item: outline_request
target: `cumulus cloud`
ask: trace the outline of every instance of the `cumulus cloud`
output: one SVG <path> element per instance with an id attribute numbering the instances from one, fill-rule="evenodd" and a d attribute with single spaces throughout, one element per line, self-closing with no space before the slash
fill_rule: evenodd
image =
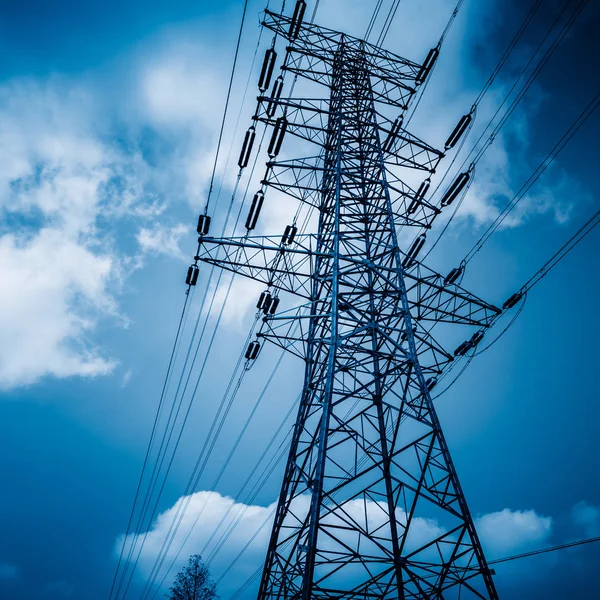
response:
<path id="1" fill-rule="evenodd" d="M 4 292 L 0 297 L 0 376 L 0 386 L 5 387 L 33 382 L 43 375 L 50 374 L 60 377 L 75 375 L 93 376 L 110 372 L 115 364 L 85 340 L 86 334 L 95 327 L 99 314 L 112 315 L 117 308 L 107 291 L 115 266 L 111 257 L 95 253 L 77 242 L 69 239 L 59 229 L 45 228 L 29 239 L 8 234 L 0 238 L 0 270 Z"/>
<path id="2" fill-rule="evenodd" d="M 117 308 L 110 287 L 118 282 L 125 263 L 113 250 L 99 228 L 100 218 L 109 218 L 136 195 L 135 172 L 131 164 L 127 165 L 128 173 L 117 151 L 109 144 L 102 142 L 93 125 L 93 100 L 82 90 L 63 86 L 58 80 L 42 84 L 26 81 L 7 84 L 0 89 L 0 208 L 4 220 L 0 232 L 0 272 L 4 292 L 0 298 L 0 386 L 7 387 L 32 383 L 45 375 L 64 377 L 74 375 L 92 376 L 110 372 L 114 364 L 100 353 L 87 338 L 102 316 L 117 313 Z"/>
<path id="3" fill-rule="evenodd" d="M 520 511 L 512 511 L 507 508 L 501 511 L 484 515 L 477 518 L 476 527 L 484 546 L 488 553 L 490 558 L 498 558 L 524 551 L 541 548 L 551 538 L 553 527 L 553 521 L 551 517 L 540 516 L 534 510 Z"/>
<path id="4" fill-rule="evenodd" d="M 181 546 L 181 554 L 165 581 L 165 587 L 169 585 L 174 572 L 180 568 L 190 554 L 201 553 L 210 564 L 210 568 L 214 579 L 219 580 L 235 556 L 248 544 L 244 556 L 229 573 L 227 579 L 219 583 L 219 591 L 223 594 L 227 591 L 232 592 L 259 566 L 264 557 L 264 550 L 268 542 L 270 523 L 274 506 L 265 507 L 242 504 L 214 492 L 199 492 L 189 496 L 180 498 L 172 507 L 159 515 L 148 532 L 129 536 L 125 541 L 126 550 L 133 543 L 139 543 L 143 536 L 146 539 L 140 562 L 140 572 L 143 577 L 148 577 L 165 539 L 169 534 L 171 523 L 182 515 L 181 524 L 166 555 L 165 565 L 169 565 L 174 559 Z M 230 530 L 233 524 L 237 524 L 225 542 L 221 537 Z M 123 537 L 117 541 L 116 551 L 120 553 Z M 193 525 L 193 531 L 186 540 L 186 534 Z M 213 558 L 213 553 L 219 545 L 223 545 Z"/>
<path id="5" fill-rule="evenodd" d="M 126 78 L 131 105 L 126 101 L 115 106 L 102 86 L 103 74 L 74 81 L 56 76 L 45 79 L 16 79 L 0 85 L 0 274 L 4 288 L 0 302 L 0 388 L 32 384 L 44 377 L 96 376 L 110 373 L 117 362 L 95 344 L 97 328 L 108 317 L 120 324 L 127 322 L 117 302 L 124 278 L 141 265 L 143 255 L 162 253 L 179 258 L 183 256 L 179 244 L 187 229 L 165 214 L 167 205 L 172 211 L 178 200 L 193 203 L 191 189 L 202 192 L 207 170 L 205 152 L 210 151 L 214 127 L 201 100 L 208 83 L 199 66 L 190 72 L 195 54 L 187 52 L 187 63 L 178 58 L 186 54 L 165 43 L 161 56 L 132 57 L 130 67 L 138 76 Z"/>
<path id="6" fill-rule="evenodd" d="M 173 562 L 173 566 L 164 579 L 166 586 L 190 554 L 201 553 L 207 562 L 222 594 L 234 593 L 263 563 L 276 504 L 265 507 L 240 503 L 214 492 L 203 491 L 181 498 L 170 508 L 159 515 L 148 531 L 117 540 L 116 549 L 118 554 L 124 541 L 126 550 L 133 544 L 138 544 L 145 538 L 140 564 L 140 574 L 144 579 L 150 576 L 156 559 L 163 548 L 163 542 L 170 539 L 171 524 L 181 518 L 181 523 L 169 545 L 159 582 L 165 574 L 165 568 Z M 477 519 L 476 525 L 489 560 L 544 546 L 552 534 L 553 518 L 538 515 L 535 511 L 513 511 L 506 509 L 499 512 L 483 515 Z M 385 507 L 371 501 L 353 500 L 342 505 L 346 517 L 363 526 L 368 522 L 371 530 L 377 530 L 387 519 Z M 407 544 L 407 551 L 426 544 L 444 533 L 444 527 L 434 519 L 414 518 Z M 309 511 L 309 497 L 301 497 L 296 500 L 293 513 L 299 515 Z M 406 515 L 402 513 L 397 515 L 399 522 L 406 522 Z M 327 523 L 335 525 L 336 515 L 330 515 Z M 329 543 L 324 539 L 321 544 Z"/>
<path id="7" fill-rule="evenodd" d="M 182 224 L 179 224 L 172 227 L 164 227 L 156 224 L 153 228 L 142 228 L 138 233 L 136 237 L 139 245 L 144 252 L 148 252 L 171 255 L 178 258 L 182 258 L 186 255 L 181 250 L 180 243 L 184 235 L 189 232 L 189 227 Z"/>

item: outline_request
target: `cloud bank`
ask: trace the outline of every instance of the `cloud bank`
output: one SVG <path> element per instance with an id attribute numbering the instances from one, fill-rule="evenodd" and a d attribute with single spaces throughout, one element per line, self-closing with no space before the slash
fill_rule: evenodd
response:
<path id="1" fill-rule="evenodd" d="M 220 593 L 226 597 L 235 592 L 261 567 L 266 552 L 276 503 L 269 506 L 247 505 L 216 493 L 203 491 L 179 499 L 172 507 L 160 514 L 147 532 L 130 535 L 125 541 L 126 551 L 134 544 L 136 548 L 145 539 L 140 558 L 138 574 L 143 580 L 154 575 L 153 570 L 156 559 L 162 555 L 164 540 L 171 540 L 157 581 L 163 580 L 166 587 L 190 554 L 201 553 L 208 563 L 214 579 L 218 582 Z M 553 533 L 553 518 L 537 514 L 534 510 L 521 511 L 505 510 L 480 516 L 475 521 L 485 551 L 490 560 L 546 546 Z M 444 527 L 432 519 L 419 518 L 414 521 L 409 545 L 418 545 L 443 533 Z M 385 514 L 371 501 L 366 508 L 358 501 L 352 501 L 344 509 L 360 522 L 368 515 L 370 524 L 376 529 L 377 520 Z M 182 515 L 181 522 L 174 536 L 171 524 Z M 124 538 L 117 540 L 116 550 L 119 554 Z M 308 497 L 303 500 L 308 505 Z M 167 571 L 172 562 L 173 568 Z"/>

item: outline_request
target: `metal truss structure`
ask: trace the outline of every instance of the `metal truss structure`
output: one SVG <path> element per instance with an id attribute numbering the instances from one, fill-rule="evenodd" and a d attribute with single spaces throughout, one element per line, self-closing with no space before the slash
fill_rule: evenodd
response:
<path id="1" fill-rule="evenodd" d="M 284 292 L 301 298 L 299 306 L 281 312 L 267 311 L 257 343 L 266 339 L 290 351 L 305 361 L 304 388 L 259 591 L 259 600 L 494 599 L 498 597 L 431 398 L 436 379 L 455 358 L 433 335 L 436 327 L 471 327 L 471 348 L 501 311 L 421 264 L 417 258 L 426 232 L 442 209 L 426 199 L 426 184 L 415 190 L 403 181 L 402 172 L 421 173 L 425 183 L 445 155 L 405 130 L 401 121 L 428 69 L 361 40 L 267 10 L 263 25 L 286 41 L 286 57 L 273 93 L 260 95 L 254 127 L 261 123 L 274 128 L 260 202 L 270 187 L 318 211 L 318 230 L 312 234 L 298 232 L 294 224 L 283 235 L 218 238 L 201 235 L 197 259 L 264 283 L 271 301 Z M 325 91 L 322 98 L 281 97 L 282 77 L 288 72 Z M 295 136 L 317 148 L 314 156 L 288 160 L 276 160 L 283 135 Z M 397 231 L 411 227 L 420 235 L 407 251 L 400 250 Z"/>

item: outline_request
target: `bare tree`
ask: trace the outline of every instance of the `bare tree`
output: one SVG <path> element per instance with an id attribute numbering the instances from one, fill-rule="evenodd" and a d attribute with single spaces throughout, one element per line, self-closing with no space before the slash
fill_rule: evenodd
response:
<path id="1" fill-rule="evenodd" d="M 201 559 L 200 555 L 192 555 L 189 559 L 187 564 L 178 574 L 168 596 L 169 600 L 213 600 L 218 598 L 215 585 L 210 579 L 209 571 Z"/>

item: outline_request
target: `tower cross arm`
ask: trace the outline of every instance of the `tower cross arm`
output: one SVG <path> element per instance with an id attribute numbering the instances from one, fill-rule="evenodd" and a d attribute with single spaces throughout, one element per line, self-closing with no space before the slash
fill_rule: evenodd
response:
<path id="1" fill-rule="evenodd" d="M 419 321 L 430 321 L 487 327 L 501 314 L 502 310 L 480 298 L 456 284 L 446 284 L 443 276 L 418 263 L 402 271 L 405 282 L 407 298 L 412 317 Z M 387 267 L 380 264 L 376 266 L 381 278 L 385 280 L 390 287 L 394 285 L 394 277 L 398 270 L 392 266 Z M 359 264 L 366 264 L 364 260 L 348 258 L 346 260 L 353 261 Z M 374 266 L 369 261 L 368 266 Z"/>
<path id="2" fill-rule="evenodd" d="M 266 10 L 262 24 L 268 29 L 290 41 L 295 49 L 311 49 L 316 54 L 329 53 L 332 57 L 339 47 L 342 40 L 349 50 L 355 49 L 360 51 L 367 61 L 373 75 L 392 79 L 397 82 L 404 81 L 406 85 L 413 85 L 421 70 L 421 65 L 358 38 L 307 22 L 303 23 L 296 38 L 291 39 L 290 32 L 292 21 L 292 17 Z"/>
<path id="3" fill-rule="evenodd" d="M 200 238 L 200 248 L 197 258 L 200 262 L 204 262 L 253 280 L 261 282 L 276 289 L 294 294 L 304 299 L 311 299 L 311 284 L 312 264 L 318 256 L 330 257 L 312 249 L 315 235 L 296 235 L 293 245 L 285 245 L 279 237 L 258 236 L 244 237 L 212 238 L 208 237 Z"/>
<path id="4" fill-rule="evenodd" d="M 417 268 L 404 272 L 407 291 L 413 310 L 413 316 L 419 320 L 431 321 L 469 325 L 486 328 L 502 313 L 501 309 L 485 301 L 456 284 L 446 284 L 443 276 L 427 269 L 421 265 L 417 265 Z"/>
<path id="5" fill-rule="evenodd" d="M 406 166 L 431 172 L 435 172 L 440 162 L 445 154 L 402 128 L 395 136 L 388 128 L 392 129 L 393 125 L 391 123 L 381 127 L 382 134 L 390 136 L 389 146 L 386 147 L 386 162 L 394 164 L 398 166 Z"/>
<path id="6" fill-rule="evenodd" d="M 311 281 L 315 260 L 319 258 L 331 259 L 330 253 L 316 251 L 316 235 L 302 234 L 296 237 L 292 245 L 283 245 L 279 237 L 265 236 L 214 238 L 201 238 L 199 260 L 298 296 L 307 300 L 312 298 Z M 444 277 L 421 264 L 416 265 L 404 271 L 409 305 L 414 318 L 425 321 L 434 321 L 487 328 L 502 311 L 497 307 L 489 303 L 456 284 L 444 284 Z M 379 276 L 393 286 L 395 268 L 378 265 Z M 365 267 L 365 261 L 359 258 L 345 257 L 345 261 Z"/>

